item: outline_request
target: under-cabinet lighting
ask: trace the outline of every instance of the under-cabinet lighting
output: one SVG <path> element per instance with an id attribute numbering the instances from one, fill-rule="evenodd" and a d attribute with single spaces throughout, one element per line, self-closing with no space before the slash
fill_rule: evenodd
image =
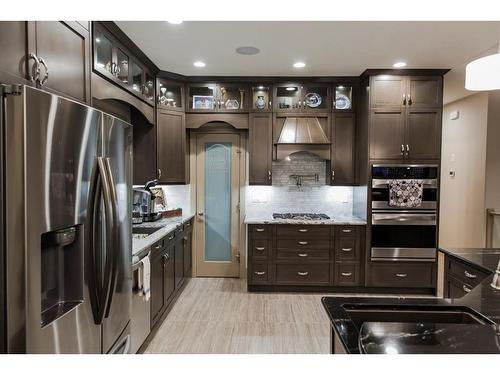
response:
<path id="1" fill-rule="evenodd" d="M 286 90 L 289 91 L 294 91 L 297 89 L 294 87 L 287 87 Z"/>

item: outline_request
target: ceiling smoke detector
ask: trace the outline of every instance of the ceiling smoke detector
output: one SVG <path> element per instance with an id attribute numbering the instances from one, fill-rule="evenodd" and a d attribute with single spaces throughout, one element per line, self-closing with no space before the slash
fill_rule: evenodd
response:
<path id="1" fill-rule="evenodd" d="M 255 55 L 259 53 L 260 53 L 260 49 L 252 46 L 244 46 L 236 48 L 236 53 L 243 55 Z"/>

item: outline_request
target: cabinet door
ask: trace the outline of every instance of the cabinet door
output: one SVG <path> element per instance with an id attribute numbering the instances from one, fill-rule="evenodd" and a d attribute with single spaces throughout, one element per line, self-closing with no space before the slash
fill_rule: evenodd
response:
<path id="1" fill-rule="evenodd" d="M 441 108 L 442 104 L 442 76 L 434 76 L 429 77 L 421 76 L 410 76 L 407 80 L 407 87 L 406 91 L 407 95 L 407 106 L 413 108 Z"/>
<path id="2" fill-rule="evenodd" d="M 411 160 L 436 159 L 440 159 L 441 139 L 441 110 L 437 109 L 428 109 L 430 110 L 407 108 L 405 140 L 406 145 L 406 158 Z"/>
<path id="3" fill-rule="evenodd" d="M 371 78 L 370 91 L 370 104 L 371 108 L 396 107 L 401 107 L 405 104 L 406 86 L 406 78 L 402 76 L 380 75 L 382 76 L 375 76 Z"/>
<path id="4" fill-rule="evenodd" d="M 190 230 L 184 233 L 183 243 L 184 247 L 183 251 L 184 257 L 184 277 L 190 277 L 191 275 L 192 261 L 192 231 Z"/>
<path id="5" fill-rule="evenodd" d="M 47 80 L 43 87 L 47 88 L 55 93 L 75 99 L 82 102 L 90 102 L 90 82 L 89 59 L 90 52 L 89 41 L 89 32 L 76 22 L 71 23 L 54 21 L 43 21 L 41 22 L 36 22 L 36 53 L 39 58 L 43 58 L 47 66 L 48 73 Z M 47 72 L 42 66 L 41 71 L 41 78 Z"/>
<path id="6" fill-rule="evenodd" d="M 177 236 L 178 236 L 175 245 L 175 289 L 179 288 L 182 283 L 184 276 L 184 237 L 182 233 L 178 233 Z"/>
<path id="7" fill-rule="evenodd" d="M 169 300 L 173 297 L 175 289 L 175 271 L 174 250 L 174 246 L 169 246 L 165 254 L 163 283 L 164 293 L 164 297 L 165 305 L 167 305 Z"/>
<path id="8" fill-rule="evenodd" d="M 29 52 L 36 52 L 34 51 L 28 51 L 28 23 L 24 21 L 1 21 L 0 26 L 0 81 L 7 84 L 28 83 L 24 80 L 29 80 L 27 56 Z M 33 66 L 31 61 L 30 66 Z"/>
<path id="9" fill-rule="evenodd" d="M 472 287 L 454 278 L 455 277 L 448 276 L 446 279 L 446 284 L 445 289 L 447 293 L 445 294 L 445 298 L 448 298 L 457 299 L 462 297 L 469 292 L 472 288 Z"/>
<path id="10" fill-rule="evenodd" d="M 394 110 L 372 110 L 370 114 L 370 133 L 369 137 L 370 151 L 370 159 L 383 159 L 398 160 L 403 159 L 404 155 L 402 148 L 404 144 L 404 109 L 396 109 Z"/>
<path id="11" fill-rule="evenodd" d="M 164 305 L 164 287 L 163 289 L 164 281 L 164 259 L 163 254 L 161 250 L 160 250 L 153 253 L 151 257 L 151 301 L 151 326 L 153 326 L 160 315 Z"/>
<path id="12" fill-rule="evenodd" d="M 348 113 L 344 114 L 336 114 L 333 116 L 332 127 L 331 166 L 331 185 L 350 185 L 355 183 L 355 115 L 352 113 Z"/>
<path id="13" fill-rule="evenodd" d="M 272 165 L 272 115 L 264 113 L 250 113 L 249 132 L 249 185 L 271 185 L 272 181 L 271 177 Z"/>
<path id="14" fill-rule="evenodd" d="M 160 176 L 159 178 L 161 183 L 188 183 L 189 179 L 189 169 L 188 158 L 186 157 L 187 149 L 187 141 L 185 125 L 185 114 L 177 112 L 158 112 L 157 121 L 157 166 Z"/>

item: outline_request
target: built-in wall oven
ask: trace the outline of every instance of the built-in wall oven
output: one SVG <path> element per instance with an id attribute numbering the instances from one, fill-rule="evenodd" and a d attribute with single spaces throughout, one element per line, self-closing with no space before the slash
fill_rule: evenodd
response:
<path id="1" fill-rule="evenodd" d="M 399 165 L 373 164 L 372 168 L 371 195 L 371 261 L 409 261 L 424 262 L 435 261 L 437 254 L 437 221 L 438 183 L 439 169 L 437 165 Z M 422 203 L 416 207 L 398 207 L 389 205 L 390 187 L 393 180 L 417 180 L 423 182 Z"/>

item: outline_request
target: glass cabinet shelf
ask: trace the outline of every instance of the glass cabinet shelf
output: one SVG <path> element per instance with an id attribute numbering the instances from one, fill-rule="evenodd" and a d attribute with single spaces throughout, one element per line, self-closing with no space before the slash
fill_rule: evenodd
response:
<path id="1" fill-rule="evenodd" d="M 338 84 L 340 85 L 335 85 L 334 92 L 333 108 L 338 111 L 347 111 L 353 109 L 353 105 L 352 101 L 353 97 L 353 87 L 350 85 L 346 85 Z"/>
<path id="2" fill-rule="evenodd" d="M 252 111 L 272 111 L 271 91 L 271 87 L 268 85 L 260 85 L 258 86 L 252 86 L 252 102 L 251 107 Z"/>
<path id="3" fill-rule="evenodd" d="M 281 110 L 289 110 L 300 109 L 301 105 L 301 87 L 298 85 L 281 85 L 276 87 L 276 92 L 275 103 L 276 109 Z"/>
<path id="4" fill-rule="evenodd" d="M 175 110 L 179 110 L 183 108 L 183 83 L 171 81 L 160 78 L 159 77 L 157 81 L 158 91 L 157 102 L 159 107 Z"/>

